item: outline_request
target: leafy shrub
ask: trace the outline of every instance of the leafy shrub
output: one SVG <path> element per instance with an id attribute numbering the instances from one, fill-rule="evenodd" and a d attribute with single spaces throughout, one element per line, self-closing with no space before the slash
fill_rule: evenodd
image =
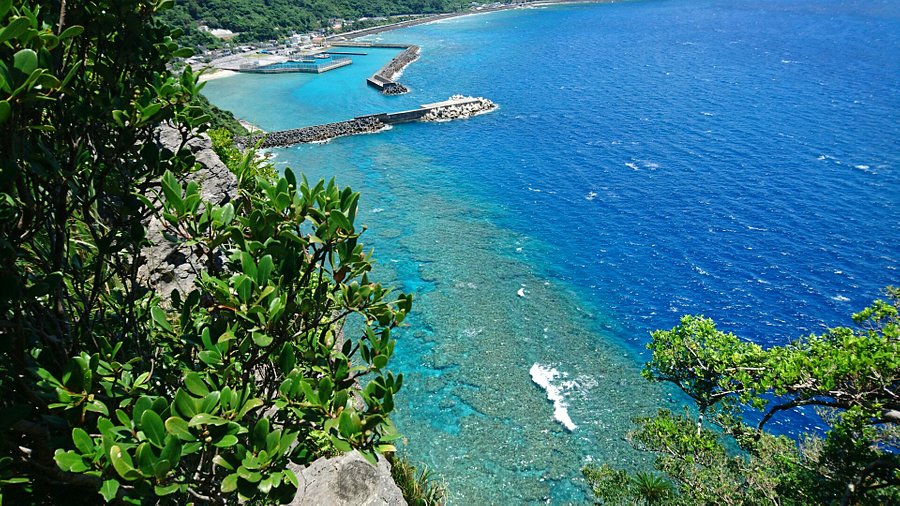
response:
<path id="1" fill-rule="evenodd" d="M 190 67 L 175 76 L 166 69 L 171 58 L 188 56 L 156 14 L 172 5 L 172 0 L 99 0 L 31 2 L 0 0 L 0 401 L 0 483 L 3 497 L 11 504 L 97 502 L 226 504 L 239 500 L 284 501 L 292 497 L 298 482 L 286 464 L 307 462 L 320 454 L 357 448 L 371 462 L 399 436 L 388 416 L 403 379 L 386 370 L 395 345 L 391 331 L 403 322 L 413 300 L 369 280 L 373 254 L 364 250 L 355 221 L 359 194 L 331 183 L 310 184 L 288 170 L 282 178 L 261 171 L 250 152 L 232 164 L 241 183 L 237 197 L 223 206 L 202 200 L 199 185 L 181 181 L 195 166 L 189 149 L 173 153 L 154 142 L 156 125 L 165 121 L 179 130 L 182 149 L 192 135 L 205 131 L 211 118 L 195 101 L 202 86 Z M 150 218 L 162 221 L 167 239 L 182 245 L 199 272 L 195 290 L 162 298 L 138 277 Z M 360 321 L 359 333 L 344 334 L 344 322 L 352 314 Z"/>
<path id="2" fill-rule="evenodd" d="M 696 420 L 687 409 L 682 416 L 663 409 L 655 417 L 636 418 L 637 428 L 628 436 L 634 447 L 656 453 L 655 468 L 676 486 L 678 493 L 663 493 L 663 483 L 606 466 L 589 466 L 583 471 L 598 498 L 609 503 L 650 502 L 651 491 L 656 501 L 675 504 L 890 504 L 900 503 L 900 427 L 900 289 L 886 288 L 887 300 L 879 300 L 853 316 L 856 328 L 841 327 L 782 346 L 765 349 L 718 330 L 709 318 L 685 316 L 674 329 L 654 332 L 648 348 L 654 353 L 644 372 L 647 379 L 674 383 L 696 402 Z M 764 426 L 778 415 L 804 406 L 816 407 L 827 427 L 824 438 L 812 433 L 804 434 L 800 442 L 768 433 Z M 718 431 L 704 427 L 704 415 L 711 415 Z M 743 420 L 747 412 L 757 422 L 753 425 Z"/>
<path id="3" fill-rule="evenodd" d="M 395 482 L 401 490 L 406 501 L 411 506 L 440 506 L 446 503 L 447 486 L 435 477 L 429 468 L 423 465 L 420 471 L 404 457 L 394 454 L 391 458 L 391 466 L 392 476 Z"/>

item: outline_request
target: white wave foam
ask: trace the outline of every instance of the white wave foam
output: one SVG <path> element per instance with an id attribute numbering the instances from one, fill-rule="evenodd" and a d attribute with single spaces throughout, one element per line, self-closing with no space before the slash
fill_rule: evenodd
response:
<path id="1" fill-rule="evenodd" d="M 846 297 L 841 295 L 836 295 L 838 296 L 831 297 L 833 301 L 834 300 L 840 302 L 848 302 L 850 299 Z"/>
<path id="2" fill-rule="evenodd" d="M 590 201 L 594 199 L 597 195 L 597 193 L 592 191 L 590 192 L 589 192 L 585 198 L 585 199 Z"/>
<path id="3" fill-rule="evenodd" d="M 536 362 L 531 368 L 529 373 L 533 382 L 545 390 L 547 397 L 554 404 L 554 419 L 561 423 L 567 430 L 574 431 L 577 427 L 568 414 L 568 407 L 563 395 L 563 386 L 554 385 L 554 380 L 562 376 L 555 368 L 542 366 Z"/>

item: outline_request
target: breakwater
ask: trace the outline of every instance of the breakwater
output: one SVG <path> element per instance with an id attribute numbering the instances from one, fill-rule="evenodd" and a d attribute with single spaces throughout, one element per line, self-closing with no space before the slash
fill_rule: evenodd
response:
<path id="1" fill-rule="evenodd" d="M 406 93 L 409 91 L 407 87 L 393 80 L 407 65 L 415 61 L 419 56 L 420 50 L 419 46 L 414 45 L 410 45 L 372 76 L 367 79 L 367 84 L 379 90 L 386 95 L 396 95 Z"/>
<path id="2" fill-rule="evenodd" d="M 420 119 L 422 121 L 448 121 L 458 119 L 464 119 L 493 110 L 497 107 L 493 102 L 482 97 L 467 97 L 460 95 L 454 95 L 448 101 L 440 103 L 422 106 L 428 110 Z"/>
<path id="3" fill-rule="evenodd" d="M 383 113 L 358 117 L 346 121 L 273 132 L 234 139 L 235 143 L 241 148 L 252 146 L 263 148 L 284 147 L 301 143 L 323 142 L 337 137 L 377 132 L 392 124 L 417 121 L 447 121 L 455 119 L 463 119 L 494 110 L 497 106 L 492 101 L 479 97 L 467 97 L 456 94 L 447 101 L 424 105 L 417 109 L 391 113 Z"/>
<path id="4" fill-rule="evenodd" d="M 283 147 L 301 143 L 323 142 L 336 137 L 376 132 L 384 128 L 387 125 L 375 116 L 364 116 L 345 121 L 281 131 L 274 132 L 235 139 L 235 143 L 241 148 L 256 146 L 263 148 Z"/>

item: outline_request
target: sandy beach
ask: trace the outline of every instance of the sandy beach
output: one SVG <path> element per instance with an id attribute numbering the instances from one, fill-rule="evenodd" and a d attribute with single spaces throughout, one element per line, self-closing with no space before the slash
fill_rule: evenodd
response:
<path id="1" fill-rule="evenodd" d="M 237 74 L 238 72 L 229 70 L 221 69 L 217 69 L 213 67 L 207 67 L 204 71 L 199 80 L 201 82 L 205 82 L 213 80 L 232 76 Z"/>

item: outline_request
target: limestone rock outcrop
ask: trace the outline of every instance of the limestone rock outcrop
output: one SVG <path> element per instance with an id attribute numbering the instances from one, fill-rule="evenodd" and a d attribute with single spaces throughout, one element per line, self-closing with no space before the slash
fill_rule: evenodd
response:
<path id="1" fill-rule="evenodd" d="M 141 251 L 145 261 L 138 271 L 138 275 L 142 282 L 161 296 L 166 301 L 174 289 L 178 289 L 184 295 L 193 289 L 195 276 L 203 267 L 205 259 L 195 260 L 187 249 L 178 246 L 164 236 L 163 223 L 154 216 L 147 225 L 147 239 L 152 243 Z M 215 152 L 208 136 L 202 135 L 189 140 L 184 147 L 192 153 L 199 166 L 198 170 L 183 177 L 184 182 L 195 181 L 200 185 L 202 198 L 219 206 L 237 197 L 237 179 Z M 160 146 L 173 152 L 177 151 L 181 143 L 181 137 L 176 129 L 163 125 L 157 129 L 155 141 Z"/>
<path id="2" fill-rule="evenodd" d="M 377 466 L 370 465 L 357 451 L 336 457 L 317 460 L 305 468 L 292 467 L 300 483 L 296 496 L 289 506 L 403 506 L 407 504 L 400 490 L 392 479 L 390 465 L 384 457 L 380 457 Z"/>

